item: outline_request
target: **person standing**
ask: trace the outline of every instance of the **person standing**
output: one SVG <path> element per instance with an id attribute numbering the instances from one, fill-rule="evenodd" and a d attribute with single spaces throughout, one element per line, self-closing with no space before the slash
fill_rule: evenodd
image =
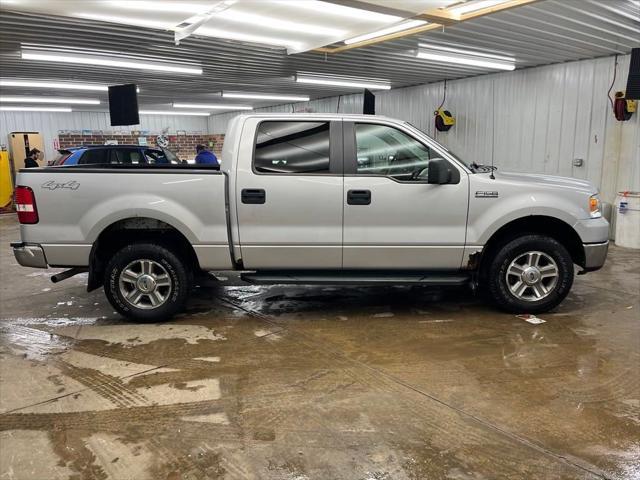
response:
<path id="1" fill-rule="evenodd" d="M 42 152 L 36 148 L 34 148 L 29 151 L 28 156 L 24 159 L 25 168 L 36 168 L 40 166 L 37 162 L 37 159 L 40 158 L 40 153 Z"/>
<path id="2" fill-rule="evenodd" d="M 218 160 L 214 153 L 209 150 L 203 145 L 197 145 L 196 150 L 197 154 L 195 158 L 195 164 L 207 164 L 212 165 L 219 166 Z"/>

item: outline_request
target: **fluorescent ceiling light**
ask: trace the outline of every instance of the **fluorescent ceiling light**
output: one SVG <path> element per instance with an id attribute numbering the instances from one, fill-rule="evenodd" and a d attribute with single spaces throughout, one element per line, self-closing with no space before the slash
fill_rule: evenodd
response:
<path id="1" fill-rule="evenodd" d="M 497 61 L 483 60 L 478 58 L 464 57 L 456 55 L 448 54 L 441 52 L 419 51 L 417 55 L 417 58 L 425 59 L 447 63 L 461 64 L 465 65 L 489 68 L 491 69 L 510 70 L 515 70 L 515 65 Z"/>
<path id="2" fill-rule="evenodd" d="M 191 35 L 211 37 L 239 41 L 282 47 L 286 47 L 298 50 L 303 49 L 303 43 L 293 39 L 252 34 L 237 30 L 226 30 L 217 28 L 205 27 L 199 27 Z M 178 30 L 175 24 L 171 22 L 159 21 L 152 20 L 136 17 L 115 16 L 81 12 L 72 14 L 73 17 L 81 18 L 112 23 L 172 31 Z"/>
<path id="3" fill-rule="evenodd" d="M 281 20 L 275 17 L 269 17 L 245 12 L 237 10 L 226 10 L 215 15 L 215 18 L 236 22 L 255 25 L 264 28 L 295 32 L 301 34 L 311 34 L 337 36 L 341 36 L 347 33 L 343 30 L 324 26 L 291 21 Z"/>
<path id="4" fill-rule="evenodd" d="M 473 56 L 478 57 L 482 57 L 499 60 L 501 61 L 514 63 L 516 61 L 514 57 L 503 55 L 498 55 L 490 53 L 463 49 L 459 48 L 444 46 L 433 44 L 419 43 L 418 45 L 419 49 L 434 50 L 457 53 L 465 55 Z"/>
<path id="5" fill-rule="evenodd" d="M 66 98 L 64 97 L 39 97 L 17 96 L 0 96 L 0 102 L 17 103 L 47 103 L 70 104 L 99 105 L 101 100 L 93 99 Z"/>
<path id="6" fill-rule="evenodd" d="M 125 17 L 121 16 L 107 15 L 85 12 L 80 12 L 71 14 L 73 17 L 106 22 L 131 25 L 164 30 L 172 30 L 174 25 L 172 22 L 153 20 L 147 18 L 143 18 L 130 16 Z"/>
<path id="7" fill-rule="evenodd" d="M 324 77 L 306 74 L 297 74 L 295 78 L 296 82 L 303 83 L 326 85 L 333 86 L 341 86 L 360 89 L 366 88 L 367 89 L 374 89 L 389 90 L 391 87 L 389 83 L 378 82 L 365 79 L 358 79 L 335 77 Z"/>
<path id="8" fill-rule="evenodd" d="M 273 100 L 296 101 L 309 101 L 310 97 L 308 96 L 285 95 L 275 94 L 241 93 L 243 92 L 228 92 L 222 91 L 222 97 L 229 98 L 255 99 L 260 100 Z"/>
<path id="9" fill-rule="evenodd" d="M 416 56 L 418 58 L 447 63 L 459 64 L 493 69 L 506 70 L 515 70 L 515 59 L 511 57 L 506 57 L 461 49 L 420 44 Z"/>
<path id="10" fill-rule="evenodd" d="M 284 4 L 288 7 L 293 8 L 298 8 L 315 11 L 324 15 L 331 15 L 354 19 L 361 21 L 368 21 L 384 23 L 391 23 L 401 21 L 402 17 L 395 16 L 362 9 L 345 6 L 337 4 L 314 0 L 276 0 L 275 5 Z"/>
<path id="11" fill-rule="evenodd" d="M 15 106 L 17 107 L 11 106 L 0 106 L 0 111 L 13 111 L 36 112 L 66 112 L 64 113 L 72 112 L 72 108 L 52 107 L 25 107 Z"/>
<path id="12" fill-rule="evenodd" d="M 481 0 L 474 2 L 467 2 L 464 4 L 447 10 L 447 11 L 455 14 L 460 15 L 480 10 L 486 8 L 491 7 L 505 3 L 510 0 Z"/>
<path id="13" fill-rule="evenodd" d="M 211 6 L 199 4 L 178 2 L 169 2 L 147 1 L 137 0 L 133 1 L 129 0 L 111 0 L 107 2 L 110 6 L 119 8 L 157 12 L 193 13 L 194 14 L 203 13 L 209 10 Z"/>
<path id="14" fill-rule="evenodd" d="M 361 35 L 345 40 L 344 43 L 348 45 L 361 42 L 394 33 L 414 28 L 425 25 L 429 22 L 418 20 L 409 20 L 411 21 L 402 22 L 392 26 L 369 33 Z"/>
<path id="15" fill-rule="evenodd" d="M 86 84 L 64 83 L 40 81 L 28 81 L 5 79 L 0 79 L 0 86 L 4 86 L 30 88 L 64 89 L 75 90 L 100 91 L 108 91 L 108 86 L 104 85 Z M 139 87 L 136 92 L 140 92 Z"/>
<path id="16" fill-rule="evenodd" d="M 211 114 L 208 112 L 199 112 L 169 111 L 147 110 L 139 110 L 139 114 L 148 115 L 172 115 L 195 116 L 208 116 Z"/>
<path id="17" fill-rule="evenodd" d="M 32 50 L 22 49 L 22 59 L 31 60 L 37 60 L 59 62 L 88 65 L 94 65 L 132 69 L 148 70 L 174 73 L 197 74 L 202 74 L 202 68 L 193 66 L 181 66 L 174 64 L 167 64 L 159 62 L 150 62 L 114 57 L 109 57 L 90 55 L 79 53 L 72 53 L 37 50 Z"/>
<path id="18" fill-rule="evenodd" d="M 194 32 L 193 35 L 199 35 L 253 43 L 270 45 L 282 47 L 287 47 L 298 50 L 303 48 L 303 43 L 298 41 L 293 40 L 286 38 L 274 37 L 250 34 L 242 31 L 229 31 L 216 28 L 205 27 L 201 27 Z"/>
<path id="19" fill-rule="evenodd" d="M 214 104 L 204 104 L 182 103 L 173 103 L 173 108 L 180 108 L 213 109 L 220 110 L 218 109 L 227 110 L 251 110 L 254 108 L 246 105 Z"/>

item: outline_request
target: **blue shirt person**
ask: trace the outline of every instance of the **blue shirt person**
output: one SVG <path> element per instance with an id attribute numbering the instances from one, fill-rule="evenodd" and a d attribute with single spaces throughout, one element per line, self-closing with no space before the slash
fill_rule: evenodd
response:
<path id="1" fill-rule="evenodd" d="M 197 145 L 196 150 L 197 154 L 195 158 L 195 164 L 207 164 L 219 166 L 218 160 L 214 153 L 210 151 L 203 145 Z"/>

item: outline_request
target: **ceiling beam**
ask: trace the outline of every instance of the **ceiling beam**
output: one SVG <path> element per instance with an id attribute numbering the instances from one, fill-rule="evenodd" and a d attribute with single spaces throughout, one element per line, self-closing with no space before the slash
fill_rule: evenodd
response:
<path id="1" fill-rule="evenodd" d="M 314 52 L 323 53 L 336 53 L 380 43 L 448 26 L 487 15 L 534 3 L 541 0 L 509 0 L 500 4 L 474 11 L 461 15 L 456 14 L 446 8 L 426 11 L 412 17 L 412 18 L 425 20 L 431 23 L 422 26 L 378 37 L 364 41 L 348 45 L 343 45 L 334 47 L 328 46 L 315 49 Z M 341 0 L 332 0 L 336 3 L 341 3 Z"/>
<path id="2" fill-rule="evenodd" d="M 361 0 L 322 0 L 328 3 L 332 3 L 338 5 L 383 14 L 407 18 L 415 14 L 412 12 L 388 6 L 371 3 Z"/>
<path id="3" fill-rule="evenodd" d="M 329 53 L 337 53 L 355 48 L 358 48 L 379 43 L 386 41 L 404 37 L 408 35 L 411 35 L 435 29 L 443 27 L 441 24 L 433 23 L 428 23 L 428 24 L 399 32 L 388 34 L 383 36 L 349 45 L 332 48 L 333 47 L 323 47 L 313 50 L 314 52 Z"/>
<path id="4" fill-rule="evenodd" d="M 434 10 L 426 11 L 419 14 L 412 18 L 423 20 L 434 23 L 447 26 L 450 25 L 455 24 L 461 21 L 461 16 L 443 9 L 436 9 Z"/>

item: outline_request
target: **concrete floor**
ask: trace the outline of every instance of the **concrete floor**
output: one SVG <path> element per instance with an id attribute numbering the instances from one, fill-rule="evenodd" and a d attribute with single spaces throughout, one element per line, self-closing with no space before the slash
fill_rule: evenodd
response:
<path id="1" fill-rule="evenodd" d="M 55 285 L 48 282 L 52 271 L 19 268 L 7 243 L 19 237 L 14 217 L 0 218 L 1 321 L 0 326 L 0 479 L 254 479 L 455 479 L 640 478 L 640 253 L 613 247 L 604 270 L 578 278 L 569 297 L 555 312 L 540 316 L 547 322 L 537 326 L 487 307 L 462 290 L 445 294 L 418 288 L 261 287 L 242 285 L 197 289 L 187 313 L 166 324 L 134 324 L 113 313 L 101 290 L 86 294 L 82 276 Z"/>

